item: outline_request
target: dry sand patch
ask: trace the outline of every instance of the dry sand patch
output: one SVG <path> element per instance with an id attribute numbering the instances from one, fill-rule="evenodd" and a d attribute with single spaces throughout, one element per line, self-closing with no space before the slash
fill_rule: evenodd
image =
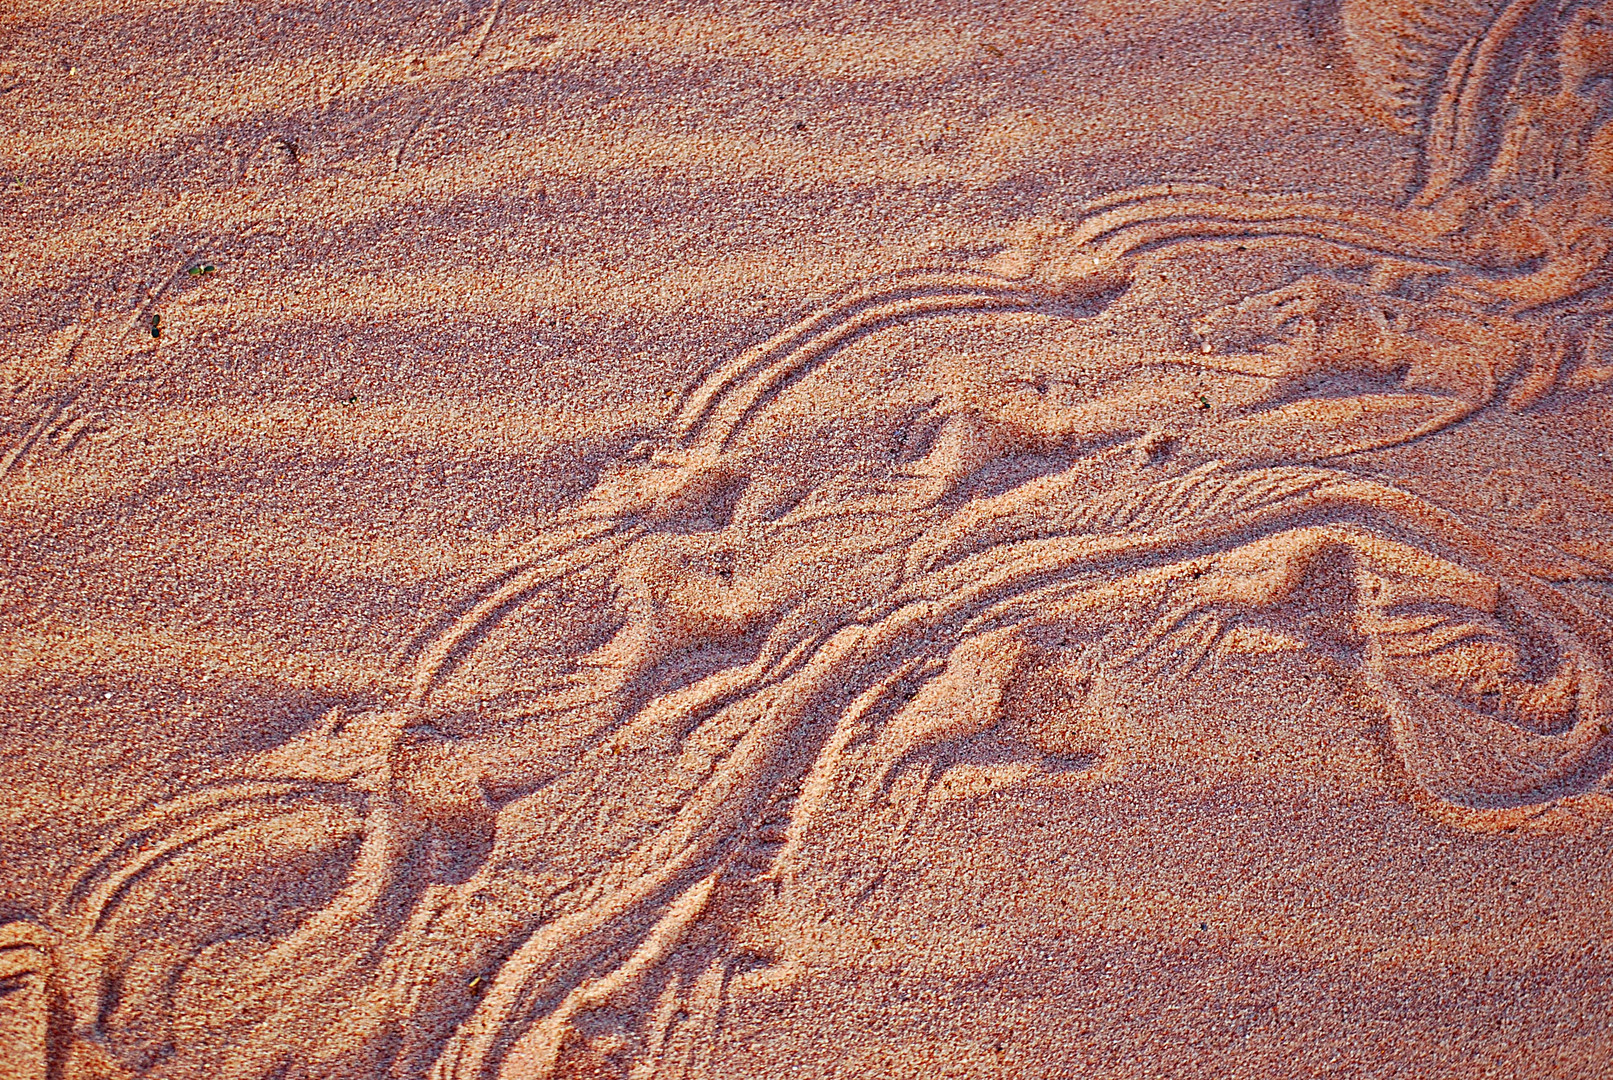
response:
<path id="1" fill-rule="evenodd" d="M 304 5 L 14 3 L 0 18 L 0 810 L 0 1075 L 21 1077 L 1050 1076 L 1601 1076 L 1609 1069 L 1608 836 L 1613 680 L 1613 329 L 1608 296 L 1613 11 L 1582 2 L 584 5 L 474 2 Z"/>

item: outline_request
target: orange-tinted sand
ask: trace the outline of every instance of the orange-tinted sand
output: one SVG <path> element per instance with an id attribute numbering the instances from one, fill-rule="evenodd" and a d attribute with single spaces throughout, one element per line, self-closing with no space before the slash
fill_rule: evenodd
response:
<path id="1" fill-rule="evenodd" d="M 1034 4 L 10 2 L 0 23 L 0 1080 L 632 1077 L 1603 1077 L 1613 1074 L 1613 225 L 1613 6 L 1553 0 L 1352 0 Z"/>

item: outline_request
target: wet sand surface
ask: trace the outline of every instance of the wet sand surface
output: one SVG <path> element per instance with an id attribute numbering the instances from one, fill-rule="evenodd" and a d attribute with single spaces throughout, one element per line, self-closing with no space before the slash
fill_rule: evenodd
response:
<path id="1" fill-rule="evenodd" d="M 1602 137 L 1613 45 L 1596 5 L 1183 3 L 742 5 L 23 3 L 0 18 L 0 1041 L 0 1077 L 1605 1076 L 1613 1066 L 1609 769 L 1613 769 L 1613 302 L 1604 286 L 1613 157 Z"/>

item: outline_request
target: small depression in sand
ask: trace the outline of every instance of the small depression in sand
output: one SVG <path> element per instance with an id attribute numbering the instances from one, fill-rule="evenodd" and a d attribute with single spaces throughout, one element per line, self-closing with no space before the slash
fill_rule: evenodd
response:
<path id="1" fill-rule="evenodd" d="M 533 1080 L 545 1077 L 1603 1077 L 1613 1070 L 1613 397 L 1613 5 L 1565 0 L 998 4 L 126 3 L 20 2 L 0 14 L 0 421 L 0 1078 Z"/>

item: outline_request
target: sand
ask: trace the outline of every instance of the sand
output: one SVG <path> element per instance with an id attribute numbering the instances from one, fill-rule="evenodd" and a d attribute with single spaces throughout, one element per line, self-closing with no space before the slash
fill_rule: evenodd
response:
<path id="1" fill-rule="evenodd" d="M 14 0 L 0 20 L 0 1078 L 1087 1077 L 1601 1077 L 1613 1072 L 1613 734 L 1613 230 L 1613 9 L 1518 0 L 1015 4 L 40 3 Z"/>

